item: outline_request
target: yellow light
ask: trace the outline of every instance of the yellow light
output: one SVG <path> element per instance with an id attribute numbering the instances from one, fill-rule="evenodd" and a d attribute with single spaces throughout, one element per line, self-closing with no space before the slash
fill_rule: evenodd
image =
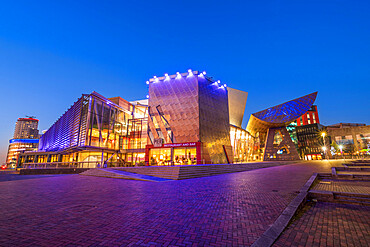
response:
<path id="1" fill-rule="evenodd" d="M 326 133 L 324 132 L 322 132 L 321 136 L 324 137 L 326 136 Z"/>

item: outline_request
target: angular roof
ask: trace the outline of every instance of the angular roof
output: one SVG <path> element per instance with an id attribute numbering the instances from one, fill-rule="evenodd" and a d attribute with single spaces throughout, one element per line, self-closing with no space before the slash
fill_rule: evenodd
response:
<path id="1" fill-rule="evenodd" d="M 274 127 L 279 127 L 287 125 L 301 116 L 309 110 L 313 104 L 317 96 L 317 92 L 314 92 L 305 96 L 295 99 L 273 107 L 260 111 L 251 115 L 247 128 L 248 131 L 253 134 L 257 132 L 265 131 L 269 128 Z"/>
<path id="2" fill-rule="evenodd" d="M 227 87 L 228 93 L 229 114 L 229 120 L 231 125 L 234 125 L 238 127 L 241 127 L 244 115 L 244 113 L 246 105 L 248 93 L 243 91 Z"/>

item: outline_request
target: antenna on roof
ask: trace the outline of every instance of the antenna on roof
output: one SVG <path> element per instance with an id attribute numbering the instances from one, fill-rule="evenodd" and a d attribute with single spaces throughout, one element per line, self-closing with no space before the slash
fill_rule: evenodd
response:
<path id="1" fill-rule="evenodd" d="M 36 116 L 30 116 L 26 115 L 27 118 L 34 118 L 35 120 Z"/>

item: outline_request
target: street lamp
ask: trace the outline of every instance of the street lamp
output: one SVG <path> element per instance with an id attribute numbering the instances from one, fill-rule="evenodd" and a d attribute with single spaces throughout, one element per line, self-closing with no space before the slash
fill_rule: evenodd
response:
<path id="1" fill-rule="evenodd" d="M 341 154 L 343 158 L 344 159 L 345 159 L 343 155 L 343 145 L 339 145 L 339 148 L 341 152 Z"/>
<path id="2" fill-rule="evenodd" d="M 325 139 L 326 133 L 324 132 L 322 132 L 321 135 L 323 139 L 323 142 L 324 146 L 322 148 L 324 152 L 324 156 L 326 159 L 326 148 Z"/>

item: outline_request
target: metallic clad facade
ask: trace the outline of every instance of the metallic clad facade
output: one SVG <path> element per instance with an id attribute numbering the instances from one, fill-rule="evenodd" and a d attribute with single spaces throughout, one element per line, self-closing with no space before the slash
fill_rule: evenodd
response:
<path id="1" fill-rule="evenodd" d="M 39 146 L 39 151 L 56 151 L 70 147 L 76 146 L 80 146 L 84 145 L 86 138 L 86 134 L 81 128 L 81 121 L 86 123 L 87 117 L 87 108 L 89 103 L 89 99 L 87 95 L 84 95 L 76 101 L 49 129 L 41 136 Z"/>
<path id="2" fill-rule="evenodd" d="M 243 91 L 227 87 L 228 94 L 229 114 L 230 124 L 238 127 L 241 128 L 242 123 L 247 100 L 248 93 Z"/>
<path id="3" fill-rule="evenodd" d="M 154 139 L 163 138 L 164 136 L 164 143 L 173 143 L 196 142 L 200 140 L 199 125 L 199 101 L 198 80 L 196 75 L 191 76 L 184 76 L 172 78 L 169 77 L 158 82 L 153 82 L 149 84 L 149 116 L 148 127 L 149 135 L 153 135 Z M 173 138 L 169 135 L 170 131 L 173 133 Z M 148 143 L 153 142 L 153 140 L 149 140 Z"/>
<path id="4" fill-rule="evenodd" d="M 203 75 L 196 72 L 163 77 L 159 79 L 151 80 L 149 87 L 149 107 L 148 134 L 149 138 L 148 143 L 153 143 L 154 139 L 164 139 L 164 143 L 175 143 L 198 142 L 202 142 L 202 150 L 201 159 L 206 163 L 227 163 L 225 152 L 229 155 L 229 160 L 232 161 L 232 150 L 230 140 L 229 114 L 228 107 L 227 89 Z"/>
<path id="5" fill-rule="evenodd" d="M 295 146 L 286 128 L 287 125 L 298 118 L 309 110 L 312 106 L 317 96 L 317 92 L 307 95 L 287 102 L 264 110 L 251 115 L 246 130 L 255 136 L 259 136 L 263 138 L 266 136 L 266 140 L 264 148 L 263 160 L 298 160 L 299 156 Z M 283 146 L 279 146 L 273 145 L 276 132 L 283 136 Z M 281 153 L 283 149 L 284 153 Z"/>
<path id="6" fill-rule="evenodd" d="M 264 110 L 253 114 L 250 117 L 247 128 L 247 131 L 253 134 L 253 135 L 257 132 L 266 132 L 268 128 L 285 126 L 298 118 L 307 111 L 307 110 L 311 108 L 317 96 L 317 92 L 307 95 L 284 103 Z"/>
<path id="7" fill-rule="evenodd" d="M 202 159 L 209 160 L 213 163 L 228 163 L 233 161 L 233 156 L 230 138 L 229 110 L 228 103 L 228 95 L 227 88 L 209 80 L 204 77 L 198 77 L 199 89 L 199 100 L 200 118 L 199 116 L 200 124 L 200 139 L 203 144 L 203 152 Z M 229 161 L 226 157 L 225 153 L 226 151 Z"/>

